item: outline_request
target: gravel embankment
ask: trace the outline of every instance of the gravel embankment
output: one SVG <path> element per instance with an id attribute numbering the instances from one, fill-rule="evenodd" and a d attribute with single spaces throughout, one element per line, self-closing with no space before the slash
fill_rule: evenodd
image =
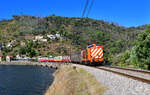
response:
<path id="1" fill-rule="evenodd" d="M 109 72 L 93 68 L 81 65 L 74 65 L 80 67 L 84 69 L 90 73 L 97 79 L 99 83 L 109 88 L 108 89 L 107 91 L 105 91 L 104 95 L 150 95 L 150 85 L 139 81 L 135 80 L 122 76 Z"/>

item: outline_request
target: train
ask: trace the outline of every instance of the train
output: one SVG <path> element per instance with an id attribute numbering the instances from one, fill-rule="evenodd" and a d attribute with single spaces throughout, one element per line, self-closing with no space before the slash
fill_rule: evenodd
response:
<path id="1" fill-rule="evenodd" d="M 85 49 L 78 52 L 77 53 L 65 56 L 61 56 L 51 57 L 43 59 L 38 60 L 41 62 L 69 62 L 73 63 L 84 64 L 89 65 L 87 64 L 92 65 L 102 65 L 104 62 L 103 50 L 103 46 L 97 43 L 92 44 L 88 45 Z"/>
<path id="2" fill-rule="evenodd" d="M 55 57 L 50 57 L 46 58 L 48 57 L 42 58 L 38 58 L 38 61 L 41 62 L 71 62 L 70 57 L 71 56 L 57 56 Z"/>

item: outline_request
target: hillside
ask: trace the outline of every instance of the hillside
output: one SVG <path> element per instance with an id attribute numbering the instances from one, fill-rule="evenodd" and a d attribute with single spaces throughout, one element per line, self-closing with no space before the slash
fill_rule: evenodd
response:
<path id="1" fill-rule="evenodd" d="M 102 20 L 96 20 L 88 18 L 75 18 L 63 17 L 52 15 L 47 17 L 43 17 L 27 16 L 23 15 L 21 16 L 13 15 L 13 19 L 9 20 L 4 20 L 0 21 L 0 41 L 3 45 L 2 55 L 9 55 L 16 56 L 17 54 L 26 55 L 31 57 L 38 56 L 52 56 L 65 55 L 76 52 L 77 51 L 83 49 L 90 43 L 98 42 L 102 44 L 104 46 L 105 56 L 110 58 L 110 56 L 123 52 L 127 49 L 131 49 L 138 34 L 139 33 L 145 29 L 146 25 L 141 26 L 137 27 L 133 27 L 127 28 L 114 23 L 110 23 Z M 60 34 L 61 38 L 53 40 L 47 38 L 47 35 L 54 34 Z M 35 37 L 40 35 L 44 37 L 44 38 L 49 40 L 46 42 L 36 41 L 34 42 Z M 7 44 L 11 42 L 13 42 L 13 43 L 12 47 L 7 47 Z"/>

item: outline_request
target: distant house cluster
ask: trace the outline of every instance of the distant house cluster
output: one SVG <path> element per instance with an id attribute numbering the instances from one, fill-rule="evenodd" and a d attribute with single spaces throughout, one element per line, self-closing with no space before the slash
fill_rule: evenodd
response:
<path id="1" fill-rule="evenodd" d="M 52 39 L 50 40 L 55 40 L 57 37 L 57 39 L 61 39 L 62 37 L 61 38 L 60 33 L 59 35 L 58 33 L 54 35 L 52 34 L 47 35 L 47 38 Z M 39 35 L 34 37 L 36 38 L 32 41 L 36 41 L 47 42 L 47 41 L 46 37 L 45 39 L 44 36 Z"/>
<path id="2" fill-rule="evenodd" d="M 46 36 L 50 39 L 53 40 L 57 39 L 55 38 L 61 39 L 60 33 L 59 35 L 58 33 L 54 35 L 51 34 Z"/>

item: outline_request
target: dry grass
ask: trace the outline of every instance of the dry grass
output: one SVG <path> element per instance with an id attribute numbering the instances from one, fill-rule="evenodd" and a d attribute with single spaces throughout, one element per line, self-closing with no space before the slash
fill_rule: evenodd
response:
<path id="1" fill-rule="evenodd" d="M 53 83 L 50 88 L 46 91 L 45 95 L 102 95 L 106 89 L 107 88 L 105 88 L 99 84 L 95 78 L 93 76 L 82 69 L 80 68 L 75 68 L 71 66 L 66 66 L 64 67 L 63 67 L 55 72 L 55 79 Z"/>

